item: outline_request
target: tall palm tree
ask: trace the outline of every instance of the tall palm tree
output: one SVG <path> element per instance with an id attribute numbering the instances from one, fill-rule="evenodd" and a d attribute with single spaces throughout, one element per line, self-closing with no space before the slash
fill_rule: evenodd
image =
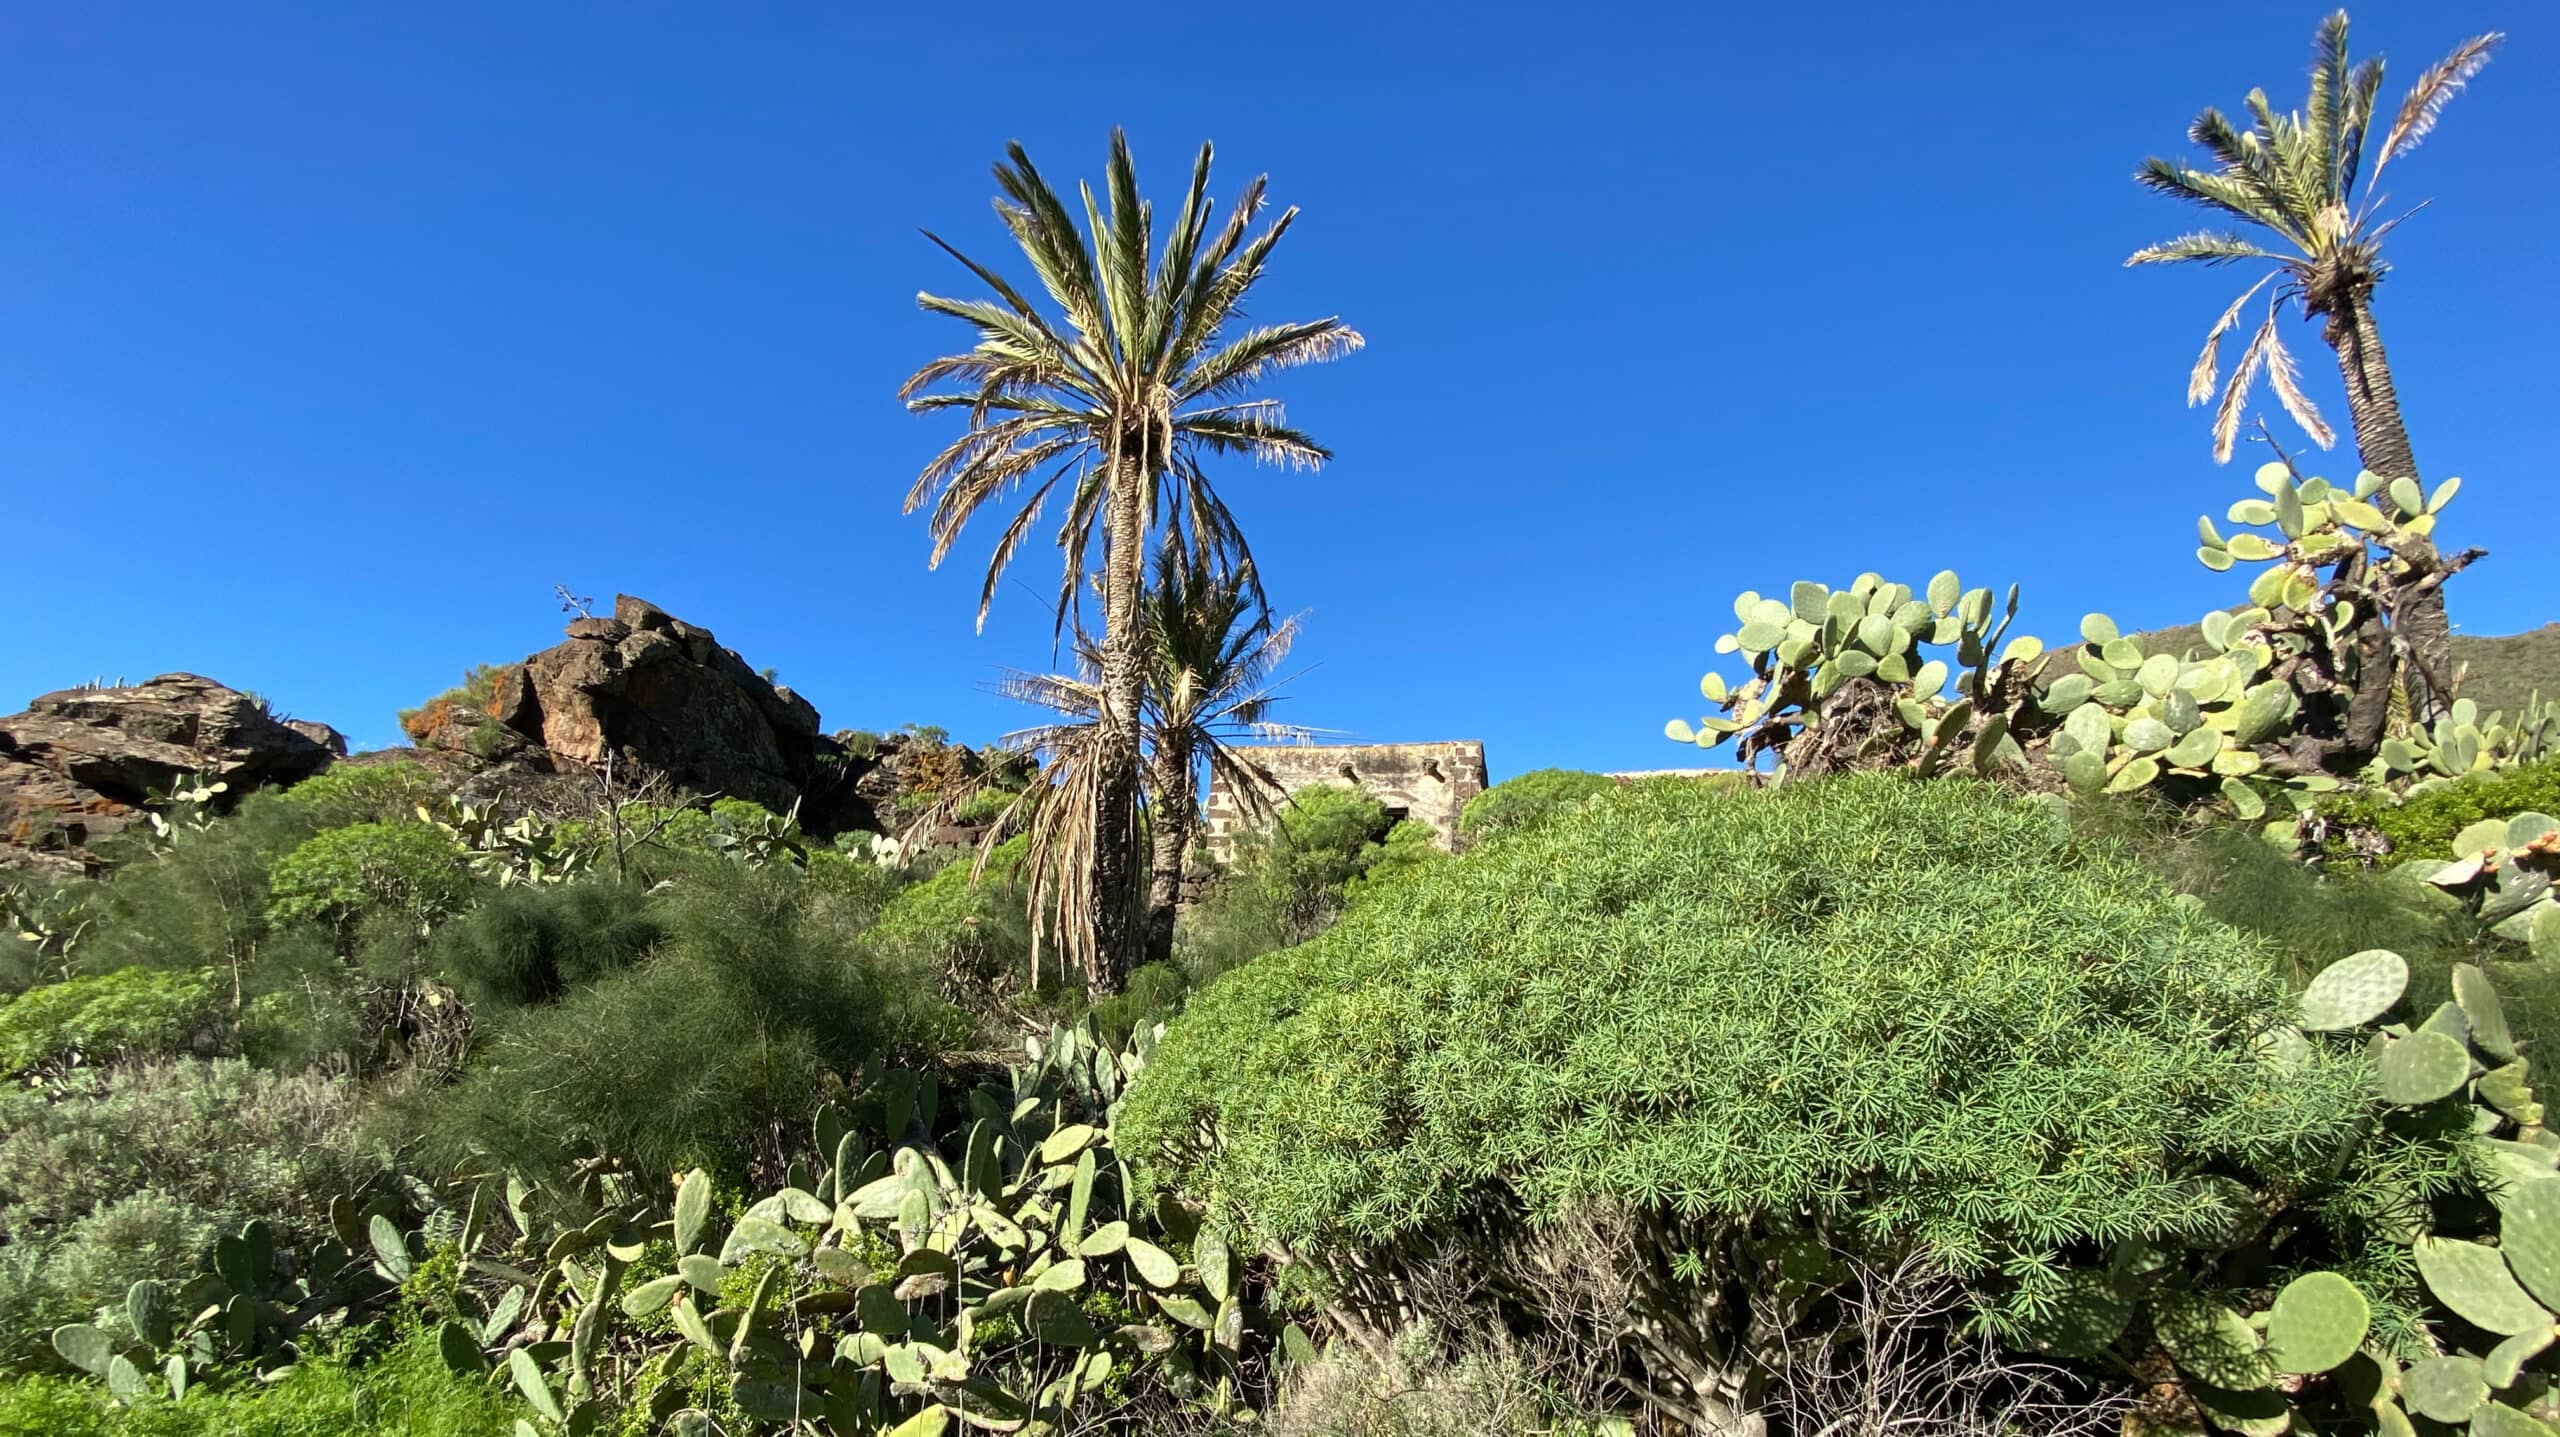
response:
<path id="1" fill-rule="evenodd" d="M 931 498 L 932 563 L 939 566 L 971 518 L 999 497 L 1029 487 L 995 545 L 978 608 L 981 626 L 1001 575 L 1061 482 L 1067 485 L 1058 622 L 1062 633 L 1079 600 L 1098 536 L 1102 629 L 1090 788 L 1090 871 L 1078 879 L 1094 985 L 1115 991 L 1142 943 L 1138 914 L 1138 792 L 1148 631 L 1139 614 L 1149 538 L 1176 548 L 1207 542 L 1249 572 L 1244 538 L 1202 466 L 1206 456 L 1241 455 L 1311 469 L 1331 454 L 1286 421 L 1277 400 L 1251 396 L 1270 372 L 1339 357 L 1363 341 L 1336 317 L 1225 332 L 1298 212 L 1293 207 L 1249 236 L 1264 203 L 1265 179 L 1255 178 L 1218 228 L 1207 193 L 1212 147 L 1202 145 L 1186 195 L 1160 249 L 1123 133 L 1113 132 L 1104 205 L 1081 186 L 1087 236 L 1018 143 L 996 167 L 997 210 L 1059 314 L 1055 321 L 993 270 L 928 234 L 993 292 L 995 300 L 918 296 L 923 309 L 960 320 L 977 335 L 971 350 L 924 364 L 900 390 L 911 410 L 964 412 L 966 430 L 922 469 L 905 502 L 910 513 Z"/>
<path id="2" fill-rule="evenodd" d="M 2319 23 L 2307 104 L 2300 113 L 2276 114 L 2261 89 L 2246 96 L 2253 127 L 2243 132 L 2217 109 L 2206 108 L 2191 125 L 2189 137 L 2215 159 L 2211 172 L 2157 157 L 2145 159 L 2135 178 L 2144 186 L 2254 226 L 2253 231 L 2201 230 L 2135 252 L 2126 264 L 2270 262 L 2274 267 L 2228 306 L 2212 328 L 2189 378 L 2188 402 L 2197 405 L 2216 394 L 2219 346 L 2254 298 L 2266 293 L 2266 313 L 2219 392 L 2213 432 L 2216 461 L 2228 461 L 2250 391 L 2262 369 L 2285 410 L 2323 448 L 2335 441 L 2330 427 L 2301 388 L 2277 324 L 2287 299 L 2323 323 L 2323 338 L 2337 356 L 2362 467 L 2386 478 L 2420 478 L 2372 308 L 2374 290 L 2386 271 L 2381 242 L 2413 210 L 2381 219 L 2385 196 L 2378 185 L 2389 164 L 2416 148 L 2503 38 L 2495 32 L 2469 39 L 2424 73 L 2402 102 L 2358 190 L 2385 68 L 2379 57 L 2350 65 L 2347 48 L 2348 18 L 2342 10 Z M 2429 589 L 2402 615 L 2422 666 L 2442 679 L 2451 646 L 2440 590 Z"/>
<path id="3" fill-rule="evenodd" d="M 1145 946 L 1150 962 L 1170 959 L 1184 865 L 1199 824 L 1198 784 L 1202 769 L 1238 799 L 1249 819 L 1267 818 L 1281 789 L 1243 744 L 1308 739 L 1314 731 L 1272 720 L 1282 665 L 1297 636 L 1299 619 L 1268 623 L 1251 574 L 1223 564 L 1213 546 L 1162 548 L 1140 609 L 1152 640 L 1143 701 L 1144 783 L 1152 849 Z M 1079 674 L 1011 674 L 997 687 L 1001 694 L 1057 713 L 1056 720 L 1005 738 L 1044 757 L 1041 780 L 1020 802 L 1031 806 L 1032 870 L 1054 869 L 1085 846 L 1080 824 L 1090 808 L 1085 792 L 1098 729 L 1100 655 L 1086 644 Z M 1031 896 L 1040 926 L 1055 930 L 1054 911 L 1065 890 L 1054 885 Z M 990 838 L 1008 829 L 999 821 Z"/>

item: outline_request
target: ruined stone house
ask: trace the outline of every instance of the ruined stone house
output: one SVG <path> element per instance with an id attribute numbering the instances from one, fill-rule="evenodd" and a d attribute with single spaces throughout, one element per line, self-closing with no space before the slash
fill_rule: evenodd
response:
<path id="1" fill-rule="evenodd" d="M 1260 746 L 1244 750 L 1270 777 L 1284 795 L 1324 784 L 1354 786 L 1379 801 L 1393 818 L 1416 820 L 1432 828 L 1442 849 L 1455 849 L 1460 815 L 1467 801 L 1487 788 L 1484 746 L 1479 740 L 1405 744 Z M 1205 805 L 1209 849 L 1222 862 L 1232 856 L 1234 840 L 1250 826 L 1238 797 L 1214 774 Z"/>

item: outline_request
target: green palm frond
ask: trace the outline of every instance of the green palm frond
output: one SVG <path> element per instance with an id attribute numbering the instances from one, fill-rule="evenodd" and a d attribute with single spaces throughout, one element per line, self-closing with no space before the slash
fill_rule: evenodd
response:
<path id="1" fill-rule="evenodd" d="M 2147 158 L 2136 173 L 2137 182 L 2156 191 L 2266 227 L 2300 244 L 2306 227 L 2279 207 L 2278 199 L 2263 186 L 2272 183 L 2245 172 L 2205 173 L 2160 158 Z"/>
<path id="2" fill-rule="evenodd" d="M 1095 538 L 1117 485 L 1136 483 L 1150 530 L 1162 530 L 1161 542 L 1187 548 L 1204 535 L 1240 550 L 1241 536 L 1198 457 L 1232 453 L 1312 467 L 1330 456 L 1315 440 L 1238 401 L 1278 370 L 1338 357 L 1361 346 L 1360 336 L 1336 319 L 1261 327 L 1219 343 L 1224 328 L 1264 270 L 1294 211 L 1254 232 L 1266 184 L 1254 179 L 1219 226 L 1207 190 L 1213 150 L 1204 144 L 1161 244 L 1125 135 L 1115 131 L 1101 189 L 1079 185 L 1077 214 L 1016 144 L 996 166 L 997 210 L 1049 304 L 934 234 L 927 237 L 961 263 L 993 298 L 918 296 L 919 307 L 967 326 L 972 346 L 919 367 L 899 396 L 916 412 L 961 411 L 967 428 L 921 468 L 905 499 L 907 511 L 930 507 L 931 562 L 939 566 L 977 515 L 1010 495 L 1015 508 L 995 547 L 977 611 L 982 626 L 998 585 L 1061 483 L 1074 475 L 1057 529 L 1062 565 L 1057 625 L 1063 637 L 1082 599 L 1089 560 L 1111 546 Z"/>
<path id="3" fill-rule="evenodd" d="M 2227 231 L 2198 231 L 2137 251 L 2124 262 L 2128 267 L 2154 263 L 2193 262 L 2220 264 L 2252 259 L 2283 261 L 2285 257 Z"/>

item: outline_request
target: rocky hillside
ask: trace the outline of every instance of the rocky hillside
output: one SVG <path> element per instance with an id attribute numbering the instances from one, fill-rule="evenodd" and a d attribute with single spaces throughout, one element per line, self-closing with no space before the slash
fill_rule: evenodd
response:
<path id="1" fill-rule="evenodd" d="M 170 674 L 133 686 L 68 690 L 39 697 L 22 713 L 0 718 L 0 862 L 72 873 L 96 861 L 95 845 L 141 819 L 143 808 L 192 773 L 224 781 L 219 808 L 261 787 L 291 784 L 335 762 L 421 761 L 464 797 L 566 816 L 593 811 L 605 798 L 676 792 L 748 799 L 780 814 L 796 811 L 803 827 L 821 838 L 852 830 L 892 833 L 932 808 L 922 797 L 982 775 L 986 760 L 964 747 L 905 736 L 829 735 L 812 703 L 766 678 L 711 633 L 639 598 L 618 595 L 611 615 L 574 619 L 561 642 L 499 670 L 485 700 L 447 694 L 405 719 L 416 745 L 347 757 L 344 738 L 325 725 L 276 719 L 255 697 L 194 674 Z"/>

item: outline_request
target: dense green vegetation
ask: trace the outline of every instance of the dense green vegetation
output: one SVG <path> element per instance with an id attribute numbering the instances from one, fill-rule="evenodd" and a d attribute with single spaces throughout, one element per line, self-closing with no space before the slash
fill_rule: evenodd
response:
<path id="1" fill-rule="evenodd" d="M 1701 778 L 1536 770 L 1487 789 L 1443 835 L 1345 784 L 1284 793 L 1254 762 L 1290 641 L 1204 459 L 1326 457 L 1253 395 L 1270 372 L 1358 347 L 1339 320 L 1229 329 L 1294 211 L 1255 231 L 1262 183 L 1213 224 L 1206 148 L 1160 242 L 1123 142 L 1081 224 L 1017 147 L 998 170 L 1001 212 L 1057 316 L 972 262 L 993 300 L 924 299 L 975 337 L 910 380 L 910 403 L 967 420 L 914 486 L 941 558 L 973 516 L 1028 479 L 980 606 L 1063 475 L 1061 637 L 1089 586 L 1104 612 L 1073 673 L 1014 676 L 1039 723 L 981 756 L 927 724 L 844 747 L 898 765 L 880 834 L 822 841 L 752 802 L 671 792 L 567 815 L 464 800 L 416 763 L 346 763 L 281 793 L 184 786 L 78 881 L 0 883 L 0 1434 L 512 1433 L 537 1437 L 947 1437 L 958 1431 L 1709 1437 L 2546 1433 L 2560 1417 L 2560 1143 L 2532 1081 L 2560 1014 L 2560 706 L 2452 681 L 2437 531 L 2459 486 L 2422 486 L 2373 331 L 2381 236 L 2368 175 L 2416 145 L 2495 40 L 2457 48 L 2382 127 L 2378 66 L 2349 63 L 2343 16 L 2322 26 L 2307 109 L 2195 124 L 2213 169 L 2150 161 L 2143 182 L 2267 232 L 2187 235 L 2135 258 L 2272 264 L 2215 329 L 2193 380 L 2227 453 L 2256 378 L 2320 435 L 2274 327 L 2284 301 L 2328 322 L 2366 471 L 2336 485 L 2279 462 L 2198 534 L 2197 560 L 2246 591 L 2188 631 L 2129 635 L 2100 613 L 2048 644 L 2017 590 L 1864 575 L 1736 597 L 1702 715 L 1665 732 L 1756 770 Z M 415 735 L 482 723 L 504 673 L 487 667 L 402 719 Z M 1218 862 L 1197 838 L 1210 773 L 1254 821 Z M 2259 293 L 2272 304 L 2226 385 L 2214 348 Z"/>

